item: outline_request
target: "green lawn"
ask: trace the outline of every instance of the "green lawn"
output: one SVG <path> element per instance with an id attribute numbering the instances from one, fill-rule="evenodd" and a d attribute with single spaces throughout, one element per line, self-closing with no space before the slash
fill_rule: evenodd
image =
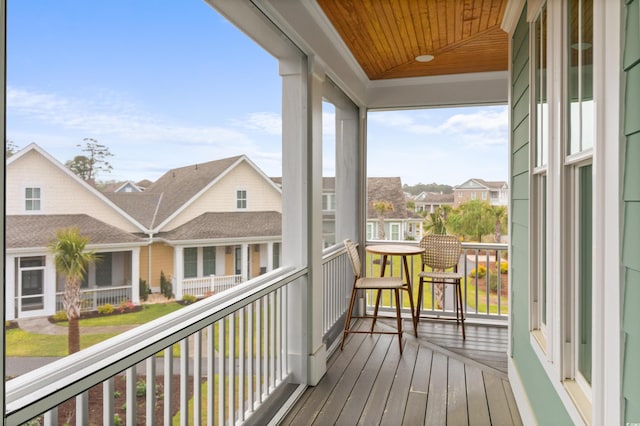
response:
<path id="1" fill-rule="evenodd" d="M 123 314 L 98 317 L 94 318 L 82 319 L 79 322 L 81 327 L 94 327 L 103 326 L 126 325 L 138 325 L 146 323 L 175 311 L 183 307 L 183 306 L 175 302 L 168 303 L 150 304 L 143 305 L 141 311 Z M 69 326 L 67 321 L 56 323 L 61 326 Z"/>
<path id="2" fill-rule="evenodd" d="M 47 335 L 31 333 L 26 332 L 20 329 L 11 329 L 5 331 L 5 338 L 6 340 L 5 349 L 7 357 L 62 357 L 68 355 L 67 348 L 67 335 Z M 119 333 L 103 334 L 80 335 L 81 350 L 115 336 Z"/>
<path id="3" fill-rule="evenodd" d="M 12 357 L 24 356 L 29 357 L 59 357 L 68 355 L 67 348 L 67 335 L 48 335 L 26 332 L 20 329 L 6 330 L 5 356 Z M 138 312 L 80 320 L 81 327 L 88 327 L 118 325 L 139 325 L 155 319 L 181 308 L 181 304 L 173 303 L 144 305 L 142 310 Z M 108 339 L 117 335 L 119 333 L 109 333 L 107 334 L 80 334 L 81 350 Z M 174 349 L 174 354 L 179 355 L 179 349 Z M 64 322 L 58 325 L 69 325 Z"/>

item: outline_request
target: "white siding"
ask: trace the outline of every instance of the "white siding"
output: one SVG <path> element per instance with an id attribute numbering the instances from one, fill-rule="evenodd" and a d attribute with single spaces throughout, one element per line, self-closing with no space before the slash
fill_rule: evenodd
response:
<path id="1" fill-rule="evenodd" d="M 104 222 L 128 232 L 140 231 L 132 223 L 110 207 L 107 203 L 91 192 L 72 177 L 66 174 L 36 151 L 30 151 L 7 167 L 6 190 L 6 215 L 43 214 L 51 215 L 60 214 L 86 214 Z M 36 213 L 26 213 L 24 205 L 24 187 L 41 187 L 41 210 Z"/>

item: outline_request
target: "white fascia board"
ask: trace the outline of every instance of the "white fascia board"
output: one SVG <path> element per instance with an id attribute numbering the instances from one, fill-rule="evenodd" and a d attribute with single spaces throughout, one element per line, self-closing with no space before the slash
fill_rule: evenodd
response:
<path id="1" fill-rule="evenodd" d="M 252 244 L 260 243 L 281 242 L 281 235 L 277 235 L 275 236 L 248 237 L 232 238 L 206 239 L 178 240 L 169 240 L 162 238 L 155 238 L 153 242 L 163 242 L 173 247 L 186 246 L 197 246 L 214 245 L 218 246 L 223 245 L 229 245 Z"/>
<path id="2" fill-rule="evenodd" d="M 141 241 L 137 243 L 124 243 L 102 244 L 88 244 L 86 247 L 87 250 L 92 250 L 97 252 L 114 251 L 121 251 L 130 249 L 143 247 L 149 245 L 150 241 Z M 29 255 L 33 256 L 48 255 L 52 253 L 45 247 L 25 247 L 23 248 L 8 248 L 4 251 L 6 255 Z"/>
<path id="3" fill-rule="evenodd" d="M 368 87 L 366 101 L 369 109 L 379 109 L 429 107 L 481 105 L 493 105 L 506 104 L 508 100 L 509 75 L 507 70 L 497 72 L 473 73 L 399 79 L 393 79 L 372 82 Z"/>

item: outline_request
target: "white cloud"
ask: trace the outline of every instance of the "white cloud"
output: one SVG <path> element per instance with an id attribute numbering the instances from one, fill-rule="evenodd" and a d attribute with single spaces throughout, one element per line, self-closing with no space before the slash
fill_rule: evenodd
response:
<path id="1" fill-rule="evenodd" d="M 272 135 L 282 135 L 282 120 L 280 115 L 274 113 L 264 112 L 256 112 L 254 113 L 249 113 L 244 121 L 236 121 L 235 124 L 241 127 Z"/>
<path id="2" fill-rule="evenodd" d="M 458 112 L 441 121 L 435 118 L 435 115 L 426 113 L 422 110 L 410 112 L 378 112 L 370 115 L 370 119 L 373 124 L 378 124 L 393 128 L 400 134 L 402 132 L 414 135 L 420 135 L 441 136 L 437 139 L 447 139 L 453 136 L 467 145 L 485 145 L 506 144 L 507 140 L 508 118 L 507 107 L 496 109 L 495 107 L 483 109 L 474 108 L 472 112 Z"/>
<path id="3" fill-rule="evenodd" d="M 209 144 L 250 143 L 249 138 L 243 133 L 231 128 L 216 126 L 187 126 L 174 123 L 162 117 L 156 117 L 137 111 L 133 105 L 111 98 L 95 98 L 91 101 L 75 98 L 68 98 L 48 93 L 36 92 L 8 87 L 7 93 L 7 109 L 9 114 L 39 122 L 40 124 L 58 126 L 63 131 L 82 131 L 93 136 L 109 135 L 123 142 L 136 143 L 149 143 L 161 141 L 171 141 L 189 144 Z"/>

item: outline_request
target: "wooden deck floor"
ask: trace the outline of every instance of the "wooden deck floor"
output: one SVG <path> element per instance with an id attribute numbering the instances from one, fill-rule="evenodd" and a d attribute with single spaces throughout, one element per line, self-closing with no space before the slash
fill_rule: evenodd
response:
<path id="1" fill-rule="evenodd" d="M 405 329 L 402 356 L 399 351 L 397 337 L 393 335 L 350 334 L 343 351 L 338 350 L 329 360 L 327 373 L 318 385 L 307 390 L 281 424 L 287 425 L 379 425 L 522 425 L 506 372 L 507 362 L 506 352 L 508 335 L 506 327 L 492 327 L 466 324 L 467 339 L 463 341 L 456 324 L 421 320 L 417 339 Z"/>

